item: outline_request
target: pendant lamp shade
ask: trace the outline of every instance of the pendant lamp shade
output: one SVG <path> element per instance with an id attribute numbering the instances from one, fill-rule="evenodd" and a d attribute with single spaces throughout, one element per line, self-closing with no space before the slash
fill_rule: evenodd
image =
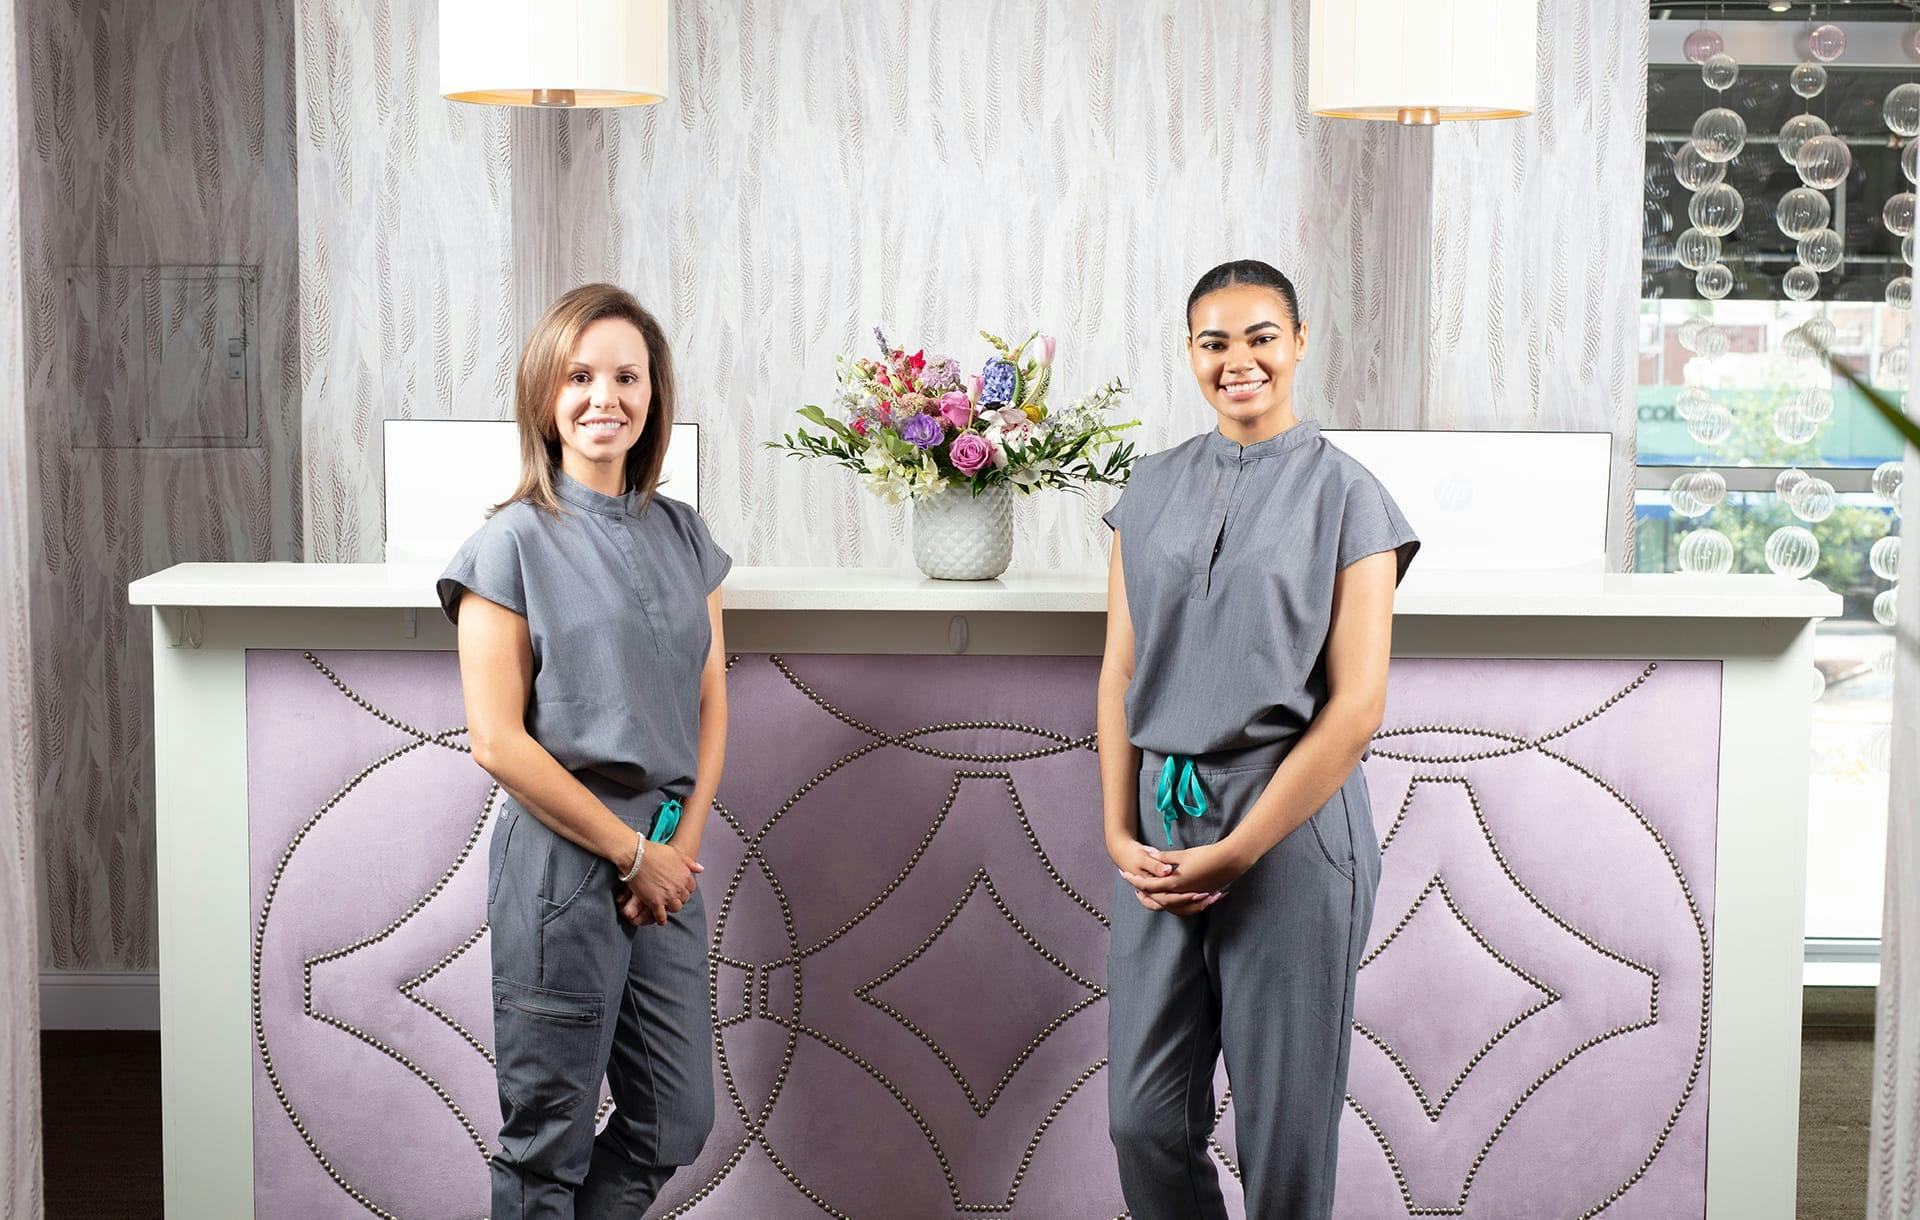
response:
<path id="1" fill-rule="evenodd" d="M 1510 118 L 1530 114 L 1536 106 L 1536 0 L 1311 0 L 1309 43 L 1309 109 L 1324 117 L 1387 120 L 1421 126 L 1444 121 Z"/>
<path id="2" fill-rule="evenodd" d="M 483 104 L 555 107 L 607 107 L 657 103 L 668 97 L 668 0 L 440 0 L 440 88 L 448 100 Z"/>

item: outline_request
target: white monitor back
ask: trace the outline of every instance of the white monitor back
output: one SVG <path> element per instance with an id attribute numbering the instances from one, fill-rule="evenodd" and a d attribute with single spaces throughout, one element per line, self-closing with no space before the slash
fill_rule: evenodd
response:
<path id="1" fill-rule="evenodd" d="M 1605 432 L 1326 430 L 1325 437 L 1360 461 L 1384 484 L 1423 542 L 1415 571 L 1501 571 L 1606 572 L 1606 540 L 1612 436 Z"/>
<path id="2" fill-rule="evenodd" d="M 487 510 L 513 493 L 520 473 L 517 428 L 512 421 L 444 420 L 387 420 L 384 426 L 386 561 L 443 564 L 486 519 Z M 670 435 L 660 483 L 660 491 L 698 508 L 698 424 L 676 422 Z"/>

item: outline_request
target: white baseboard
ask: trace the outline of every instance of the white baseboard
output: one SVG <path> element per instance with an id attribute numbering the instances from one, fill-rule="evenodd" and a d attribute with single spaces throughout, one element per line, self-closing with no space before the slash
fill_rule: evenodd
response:
<path id="1" fill-rule="evenodd" d="M 41 1029 L 49 1030 L 156 1030 L 160 1028 L 158 971 L 72 971 L 50 970 L 39 973 Z"/>

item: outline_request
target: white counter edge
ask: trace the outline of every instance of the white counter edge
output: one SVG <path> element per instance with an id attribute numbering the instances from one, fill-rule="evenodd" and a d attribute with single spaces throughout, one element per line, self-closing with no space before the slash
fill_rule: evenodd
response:
<path id="1" fill-rule="evenodd" d="M 1841 614 L 1842 599 L 1817 582 L 1770 575 L 1600 574 L 1497 572 L 1423 574 L 1415 571 L 1397 591 L 1397 616 L 1739 618 L 1828 618 Z M 899 611 L 910 612 L 1103 613 L 1106 606 L 1104 571 L 1014 573 L 993 582 L 933 581 L 907 568 L 735 567 L 725 583 L 726 606 L 735 611 Z M 162 607 L 338 608 L 437 609 L 437 566 L 400 564 L 196 563 L 178 565 L 130 584 L 131 604 Z"/>

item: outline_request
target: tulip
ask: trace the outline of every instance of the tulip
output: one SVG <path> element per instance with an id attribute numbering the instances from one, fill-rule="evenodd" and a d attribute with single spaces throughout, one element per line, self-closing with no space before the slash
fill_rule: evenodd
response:
<path id="1" fill-rule="evenodd" d="M 1048 367 L 1053 361 L 1057 347 L 1057 342 L 1054 336 L 1042 335 L 1040 339 L 1040 350 L 1035 362 L 1040 367 Z"/>
<path id="2" fill-rule="evenodd" d="M 976 374 L 968 378 L 969 397 L 973 402 L 978 402 L 984 388 L 984 381 L 981 375 Z"/>

